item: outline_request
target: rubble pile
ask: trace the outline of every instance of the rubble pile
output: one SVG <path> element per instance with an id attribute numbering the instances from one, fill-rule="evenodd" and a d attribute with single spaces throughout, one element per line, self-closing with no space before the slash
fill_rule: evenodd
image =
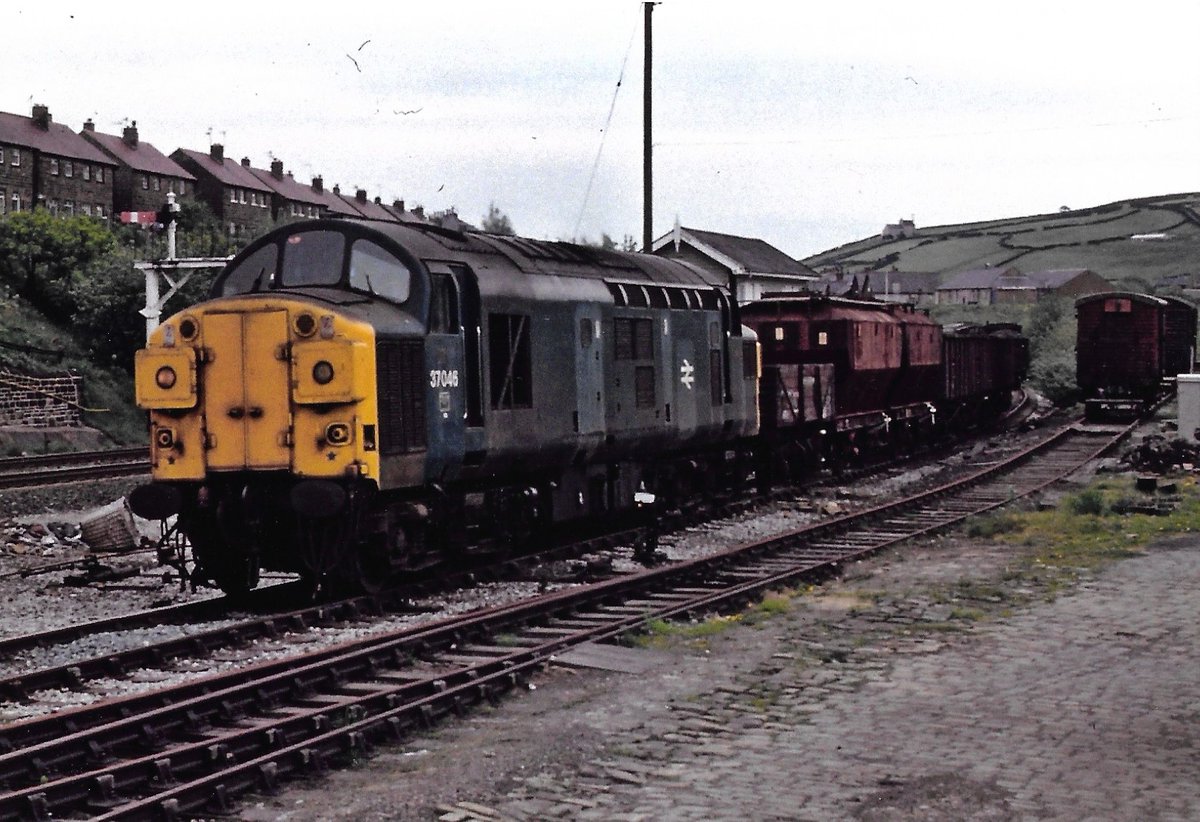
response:
<path id="1" fill-rule="evenodd" d="M 11 554 L 29 554 L 49 556 L 64 548 L 74 548 L 83 547 L 81 527 L 76 523 L 58 522 L 21 524 L 11 519 L 0 520 L 0 544 Z"/>
<path id="2" fill-rule="evenodd" d="M 1193 471 L 1200 467 L 1200 444 L 1182 439 L 1155 434 L 1144 436 L 1140 443 L 1127 449 L 1121 456 L 1120 463 L 1131 470 L 1158 473 L 1166 473 L 1172 471 Z"/>

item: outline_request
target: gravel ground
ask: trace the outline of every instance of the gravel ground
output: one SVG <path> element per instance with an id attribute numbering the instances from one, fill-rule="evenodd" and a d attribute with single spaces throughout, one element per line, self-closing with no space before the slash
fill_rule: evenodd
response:
<path id="1" fill-rule="evenodd" d="M 553 668 L 537 686 L 553 685 L 548 705 L 539 702 L 537 721 L 520 707 L 526 700 L 516 699 L 513 719 L 500 719 L 487 712 L 475 721 L 496 722 L 508 729 L 481 746 L 477 739 L 461 749 L 454 744 L 455 730 L 439 731 L 431 744 L 387 751 L 368 767 L 374 785 L 367 792 L 381 791 L 391 805 L 385 814 L 371 809 L 364 818 L 429 819 L 434 807 L 514 782 L 521 773 L 594 754 L 603 737 L 593 732 L 574 734 L 571 705 L 605 688 L 606 676 Z M 997 459 L 1028 441 L 1028 436 L 1008 435 L 992 438 L 960 455 L 844 485 L 830 484 L 797 499 L 780 501 L 758 511 L 662 537 L 659 548 L 671 560 L 691 559 L 755 537 L 782 532 L 871 503 L 880 497 L 947 481 L 951 476 Z M 97 681 L 86 694 L 57 692 L 38 694 L 28 703 L 0 705 L 0 721 L 12 721 L 93 700 L 153 688 L 183 677 L 202 676 L 262 659 L 291 654 L 299 643 L 335 644 L 447 614 L 513 600 L 536 592 L 538 582 L 485 585 L 427 602 L 428 614 L 318 630 L 218 653 L 207 659 L 178 664 L 165 671 L 138 671 L 123 679 Z M 78 570 L 58 570 L 26 576 L 0 576 L 0 635 L 14 635 L 213 594 L 182 591 L 143 553 L 114 561 L 138 567 L 142 573 L 121 584 L 70 586 L 66 580 Z M 6 495 L 1 505 L 13 528 L 78 520 L 92 507 L 107 504 L 138 483 L 134 479 Z M 99 655 L 163 637 L 198 631 L 211 626 L 158 626 L 141 631 L 94 636 L 68 647 L 38 650 L 0 664 L 0 676 L 83 656 Z M 0 541 L 0 575 L 85 556 L 86 548 L 69 543 L 14 549 Z M 335 804 L 304 791 L 299 802 L 305 809 L 296 818 L 357 818 Z M 988 567 L 969 552 L 938 554 L 949 575 Z M 714 675 L 712 669 L 687 664 L 667 690 L 683 692 Z M 248 818 L 292 817 L 297 808 L 288 800 L 248 810 Z M 682 659 L 688 650 L 677 648 L 654 652 Z M 452 777 L 441 768 L 450 759 L 458 762 Z M 397 770 L 419 781 L 397 780 Z M 391 787 L 404 783 L 403 798 Z"/>

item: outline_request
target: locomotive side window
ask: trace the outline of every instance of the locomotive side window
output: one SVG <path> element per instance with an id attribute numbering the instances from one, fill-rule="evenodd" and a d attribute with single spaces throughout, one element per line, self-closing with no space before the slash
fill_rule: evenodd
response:
<path id="1" fill-rule="evenodd" d="M 271 287 L 275 277 L 278 253 L 277 245 L 271 244 L 260 248 L 227 273 L 220 285 L 220 295 L 227 296 L 245 293 Z"/>
<path id="2" fill-rule="evenodd" d="M 497 409 L 532 408 L 532 374 L 529 329 L 530 319 L 528 315 L 505 314 L 493 313 L 488 317 L 489 369 L 492 407 Z"/>
<path id="3" fill-rule="evenodd" d="M 458 313 L 457 300 L 453 282 L 449 274 L 432 273 L 431 278 L 431 289 L 429 319 L 429 333 L 458 333 Z"/>
<path id="4" fill-rule="evenodd" d="M 412 276 L 408 267 L 399 260 L 395 256 L 372 241 L 360 239 L 354 242 L 351 249 L 349 273 L 349 283 L 352 288 L 366 291 L 396 302 L 404 302 L 409 298 Z M 448 286 L 450 278 L 445 278 Z"/>
<path id="5" fill-rule="evenodd" d="M 615 360 L 644 360 L 653 358 L 653 323 L 651 319 L 633 318 L 616 318 L 614 324 Z"/>
<path id="6" fill-rule="evenodd" d="M 341 281 L 346 237 L 341 232 L 327 231 L 306 231 L 290 235 L 285 242 L 279 283 L 284 287 L 336 285 Z"/>

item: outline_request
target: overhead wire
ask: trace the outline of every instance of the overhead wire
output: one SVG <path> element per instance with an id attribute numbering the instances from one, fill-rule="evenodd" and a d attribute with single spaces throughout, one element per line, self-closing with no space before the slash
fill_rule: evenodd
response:
<path id="1" fill-rule="evenodd" d="M 615 87 L 595 159 L 589 177 L 580 211 L 572 235 L 573 239 L 577 238 L 590 198 L 591 193 L 615 110 L 615 106 L 622 86 L 628 61 L 637 33 L 641 26 L 642 15 L 639 2 L 639 12 L 636 24 L 632 33 L 622 62 L 618 80 Z"/>

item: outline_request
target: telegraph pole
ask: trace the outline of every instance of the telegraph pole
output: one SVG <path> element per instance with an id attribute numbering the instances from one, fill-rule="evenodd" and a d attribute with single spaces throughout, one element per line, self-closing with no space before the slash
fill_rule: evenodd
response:
<path id="1" fill-rule="evenodd" d="M 644 4 L 644 132 L 643 137 L 644 149 L 643 153 L 644 159 L 643 179 L 644 187 L 643 248 L 643 253 L 651 253 L 653 239 L 652 172 L 652 97 L 651 93 L 652 63 L 652 13 L 655 2 L 648 0 Z"/>

